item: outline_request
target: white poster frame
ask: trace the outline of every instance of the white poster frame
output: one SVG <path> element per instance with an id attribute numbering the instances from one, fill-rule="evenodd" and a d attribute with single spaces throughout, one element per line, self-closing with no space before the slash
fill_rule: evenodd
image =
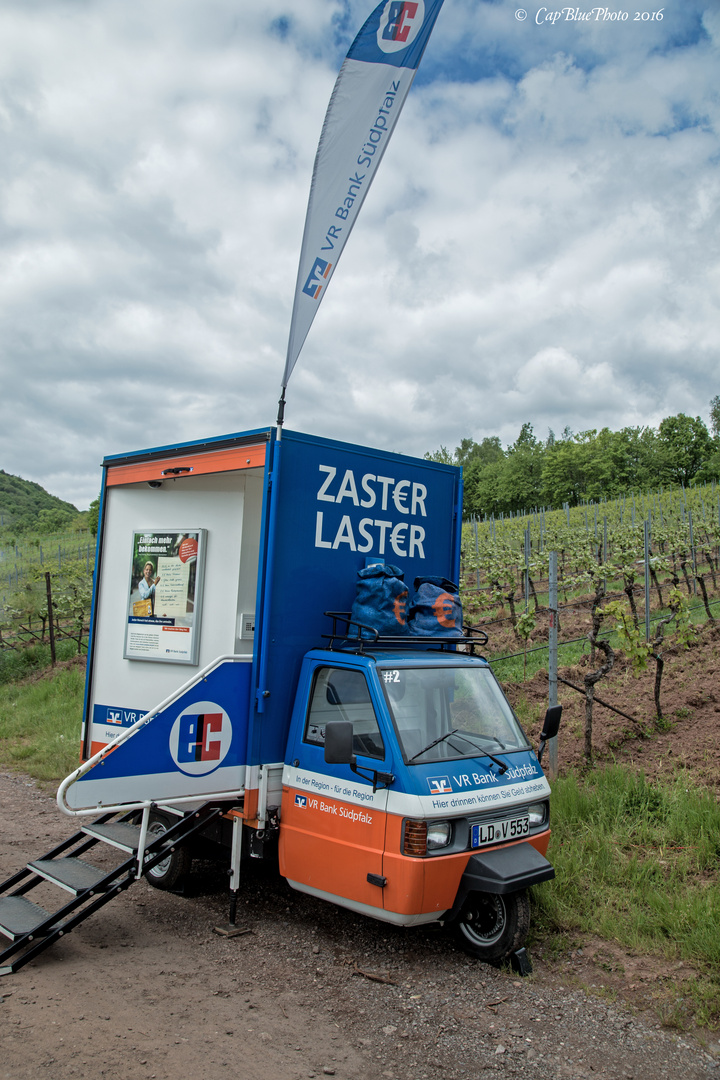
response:
<path id="1" fill-rule="evenodd" d="M 124 649 L 123 656 L 126 660 L 197 666 L 199 659 L 207 538 L 207 530 L 200 528 L 147 528 L 132 530 L 131 539 L 129 580 L 126 594 Z M 157 612 L 157 602 L 166 604 L 167 611 Z M 146 566 L 140 571 L 140 563 L 144 558 Z M 150 575 L 146 573 L 148 565 L 152 567 Z M 172 588 L 168 582 L 168 577 L 172 577 Z M 157 590 L 162 581 L 164 588 Z"/>

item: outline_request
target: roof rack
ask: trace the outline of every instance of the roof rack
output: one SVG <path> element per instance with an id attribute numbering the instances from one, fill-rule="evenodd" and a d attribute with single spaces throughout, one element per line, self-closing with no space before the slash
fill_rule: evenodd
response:
<path id="1" fill-rule="evenodd" d="M 414 634 L 398 635 L 381 635 L 375 628 L 352 619 L 351 612 L 337 612 L 327 611 L 323 614 L 332 619 L 332 634 L 322 634 L 323 639 L 329 640 L 329 651 L 339 649 L 363 654 L 367 651 L 405 649 L 415 646 L 431 647 L 438 651 L 449 651 L 459 646 L 465 646 L 464 652 L 475 655 L 477 646 L 485 646 L 489 640 L 486 631 L 467 625 L 463 625 L 463 634 L 459 636 L 418 636 Z"/>

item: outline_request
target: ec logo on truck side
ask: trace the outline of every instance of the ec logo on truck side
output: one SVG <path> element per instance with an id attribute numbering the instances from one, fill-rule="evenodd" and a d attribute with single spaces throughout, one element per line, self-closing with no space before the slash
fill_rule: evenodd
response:
<path id="1" fill-rule="evenodd" d="M 187 775 L 194 776 L 206 775 L 218 768 L 228 753 L 232 739 L 232 723 L 227 713 L 217 704 L 210 702 L 198 702 L 186 708 L 176 719 L 170 732 L 169 747 L 172 758 L 179 770 Z"/>

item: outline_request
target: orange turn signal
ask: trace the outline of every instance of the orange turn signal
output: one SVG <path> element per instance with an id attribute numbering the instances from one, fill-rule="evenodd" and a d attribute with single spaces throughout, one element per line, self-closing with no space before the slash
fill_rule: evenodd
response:
<path id="1" fill-rule="evenodd" d="M 424 856 L 427 852 L 427 823 L 423 821 L 406 820 L 404 824 L 403 854 L 410 856 Z"/>

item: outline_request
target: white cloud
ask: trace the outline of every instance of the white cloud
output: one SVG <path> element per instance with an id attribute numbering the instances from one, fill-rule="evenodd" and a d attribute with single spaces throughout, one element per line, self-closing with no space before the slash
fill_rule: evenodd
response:
<path id="1" fill-rule="evenodd" d="M 551 418 L 557 414 L 557 399 L 561 395 L 566 411 L 580 417 L 587 414 L 596 415 L 624 408 L 623 395 L 612 367 L 608 363 L 584 364 L 562 347 L 549 347 L 541 350 L 527 361 L 516 373 L 513 388 L 506 395 L 516 411 L 527 416 L 537 423 L 542 418 Z"/>
<path id="2" fill-rule="evenodd" d="M 303 351 L 288 391 L 288 426 L 412 453 L 494 433 L 511 443 L 524 421 L 557 430 L 651 422 L 680 409 L 703 414 L 718 388 L 719 215 L 717 66 L 720 31 L 716 13 L 691 0 L 666 7 L 664 21 L 651 26 L 517 23 L 512 4 L 458 0 L 445 6 L 386 159 Z M 89 0 L 61 5 L 28 0 L 0 10 L 0 376 L 3 385 L 0 464 L 84 505 L 96 494 L 102 454 L 272 423 L 275 415 L 311 169 L 324 112 L 342 55 L 371 7 L 365 0 L 298 0 L 289 8 L 275 0 L 244 9 L 226 0 L 161 0 L 140 10 L 115 0 Z"/>

